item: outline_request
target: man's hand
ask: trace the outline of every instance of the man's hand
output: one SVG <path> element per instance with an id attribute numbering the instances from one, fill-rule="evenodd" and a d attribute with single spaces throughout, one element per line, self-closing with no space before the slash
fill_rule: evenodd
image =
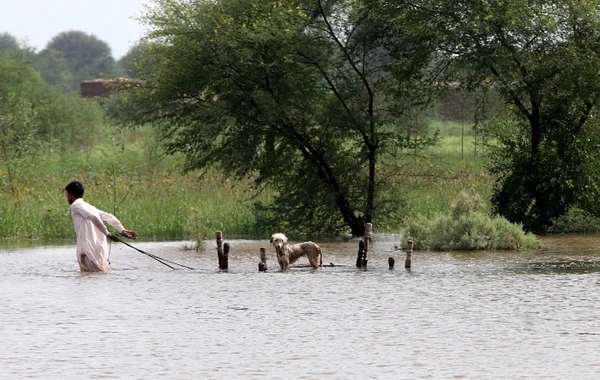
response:
<path id="1" fill-rule="evenodd" d="M 137 234 L 135 231 L 129 230 L 123 230 L 122 232 L 121 230 L 121 235 L 129 239 L 135 239 L 137 238 Z"/>
<path id="2" fill-rule="evenodd" d="M 113 233 L 109 233 L 107 236 L 108 239 L 113 241 L 114 242 L 118 242 L 120 241 L 118 237 L 118 236 Z"/>

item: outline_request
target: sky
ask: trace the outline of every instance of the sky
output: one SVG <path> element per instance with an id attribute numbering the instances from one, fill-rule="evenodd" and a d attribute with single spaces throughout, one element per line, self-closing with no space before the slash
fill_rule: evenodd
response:
<path id="1" fill-rule="evenodd" d="M 120 59 L 135 43 L 144 34 L 146 27 L 136 20 L 144 11 L 144 4 L 151 5 L 152 0 L 0 0 L 0 34 L 6 32 L 38 51 L 43 50 L 48 42 L 59 33 L 72 30 L 82 31 L 95 36 L 110 45 L 115 60 Z"/>

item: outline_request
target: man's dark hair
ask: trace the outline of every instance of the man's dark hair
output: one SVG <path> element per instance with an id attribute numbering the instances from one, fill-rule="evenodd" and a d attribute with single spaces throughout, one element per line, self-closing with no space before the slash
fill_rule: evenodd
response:
<path id="1" fill-rule="evenodd" d="M 84 187 L 80 182 L 76 181 L 72 181 L 65 187 L 65 191 L 66 191 L 71 194 L 76 198 L 82 198 L 84 194 Z"/>

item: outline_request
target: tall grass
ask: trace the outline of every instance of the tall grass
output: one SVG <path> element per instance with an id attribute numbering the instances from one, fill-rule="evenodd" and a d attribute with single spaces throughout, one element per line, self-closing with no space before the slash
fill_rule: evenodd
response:
<path id="1" fill-rule="evenodd" d="M 136 230 L 143 239 L 178 239 L 183 238 L 200 239 L 213 234 L 215 230 L 223 230 L 230 236 L 257 234 L 251 208 L 251 188 L 248 182 L 233 183 L 224 179 L 216 170 L 200 175 L 196 173 L 183 174 L 179 170 L 182 158 L 163 155 L 149 130 L 134 132 L 125 132 L 114 130 L 104 143 L 87 152 L 66 149 L 59 153 L 46 153 L 43 159 L 27 170 L 21 171 L 17 179 L 20 197 L 18 201 L 12 196 L 0 167 L 0 237 L 43 239 L 55 239 L 72 238 L 74 234 L 69 207 L 63 192 L 65 185 L 72 180 L 80 180 L 86 187 L 84 199 L 99 208 L 115 214 L 127 228 Z"/>
<path id="2" fill-rule="evenodd" d="M 99 208 L 115 214 L 126 227 L 137 231 L 143 239 L 200 239 L 214 235 L 215 230 L 222 230 L 229 236 L 263 236 L 266 231 L 258 231 L 252 212 L 253 193 L 250 181 L 233 182 L 226 179 L 215 169 L 205 173 L 181 173 L 182 157 L 165 155 L 160 147 L 158 134 L 152 129 L 144 128 L 134 131 L 105 127 L 95 140 L 95 145 L 82 148 L 65 146 L 61 149 L 42 147 L 37 159 L 23 166 L 15 181 L 18 186 L 19 199 L 14 198 L 2 166 L 0 164 L 0 237 L 44 239 L 72 239 L 74 235 L 69 206 L 63 193 L 64 185 L 73 180 L 80 180 L 86 187 L 85 200 Z M 490 199 L 492 179 L 485 173 L 483 155 L 475 150 L 474 139 L 471 129 L 466 127 L 464 137 L 462 125 L 454 123 L 434 123 L 429 127 L 440 130 L 440 141 L 438 145 L 388 165 L 384 162 L 385 170 L 399 178 L 386 200 L 395 206 L 385 222 L 374 223 L 377 231 L 399 231 L 402 219 L 408 216 L 435 217 L 448 211 L 451 203 L 461 191 L 480 194 L 484 200 Z"/>
<path id="3" fill-rule="evenodd" d="M 419 215 L 428 218 L 432 218 L 449 211 L 452 203 L 462 191 L 479 194 L 491 210 L 489 200 L 492 192 L 493 178 L 485 171 L 485 152 L 481 143 L 477 143 L 471 126 L 453 122 L 443 123 L 435 120 L 430 122 L 428 132 L 438 131 L 439 139 L 437 144 L 423 152 L 405 160 L 401 184 L 398 190 L 406 203 L 405 216 L 414 216 Z"/>

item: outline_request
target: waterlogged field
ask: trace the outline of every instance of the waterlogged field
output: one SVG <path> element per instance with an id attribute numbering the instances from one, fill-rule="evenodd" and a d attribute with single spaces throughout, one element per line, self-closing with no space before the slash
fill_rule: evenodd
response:
<path id="1" fill-rule="evenodd" d="M 228 272 L 218 272 L 214 241 L 206 241 L 204 251 L 186 250 L 191 241 L 133 243 L 140 249 L 198 269 L 172 270 L 128 247 L 114 243 L 111 248 L 112 272 L 102 274 L 79 274 L 72 245 L 0 248 L 0 323 L 3 343 L 0 347 L 0 378 L 15 379 L 148 379 L 297 379 L 596 379 L 600 377 L 600 322 L 597 317 L 597 306 L 600 301 L 600 235 L 543 238 L 543 249 L 529 252 L 470 253 L 466 252 L 413 252 L 411 272 L 403 268 L 404 252 L 395 251 L 399 235 L 374 235 L 367 271 L 354 268 L 357 241 L 322 241 L 325 262 L 340 265 L 317 270 L 297 269 L 280 273 L 267 239 L 254 240 L 224 239 L 231 244 Z M 268 272 L 257 272 L 260 247 L 268 248 Z M 397 258 L 394 270 L 388 269 L 388 256 Z"/>

